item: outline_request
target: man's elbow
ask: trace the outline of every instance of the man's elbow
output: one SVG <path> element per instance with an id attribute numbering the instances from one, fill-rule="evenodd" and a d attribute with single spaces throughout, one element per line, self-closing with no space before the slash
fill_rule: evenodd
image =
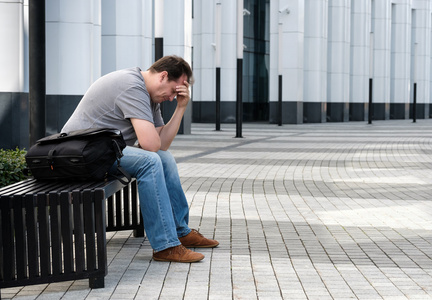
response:
<path id="1" fill-rule="evenodd" d="M 157 152 L 162 149 L 159 148 L 161 147 L 150 147 L 149 149 L 145 149 L 151 152 Z"/>
<path id="2" fill-rule="evenodd" d="M 170 146 L 164 146 L 166 147 L 162 146 L 161 145 L 160 150 L 164 151 L 168 151 L 169 147 Z"/>
<path id="3" fill-rule="evenodd" d="M 152 142 L 154 143 L 149 143 L 141 144 L 140 142 L 140 147 L 145 150 L 152 152 L 156 152 L 160 150 L 161 150 L 161 143 L 159 142 Z"/>

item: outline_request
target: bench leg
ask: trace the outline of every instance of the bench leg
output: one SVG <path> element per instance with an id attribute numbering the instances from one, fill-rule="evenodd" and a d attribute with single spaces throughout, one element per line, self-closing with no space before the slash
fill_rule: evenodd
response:
<path id="1" fill-rule="evenodd" d="M 89 278 L 89 286 L 91 289 L 104 288 L 104 276 L 100 276 L 102 277 L 97 277 Z"/>
<path id="2" fill-rule="evenodd" d="M 142 221 L 140 225 L 138 228 L 134 229 L 133 234 L 134 237 L 144 237 L 144 227 Z"/>

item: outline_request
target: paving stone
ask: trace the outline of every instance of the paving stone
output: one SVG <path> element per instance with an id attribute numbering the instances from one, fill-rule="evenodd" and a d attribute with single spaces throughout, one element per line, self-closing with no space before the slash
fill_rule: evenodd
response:
<path id="1" fill-rule="evenodd" d="M 105 279 L 105 289 L 88 289 L 88 280 L 82 280 L 44 285 L 1 289 L 3 299 L 144 299 L 392 299 L 432 299 L 432 158 L 432 120 L 428 119 L 413 123 L 406 120 L 374 121 L 373 126 L 360 122 L 311 124 L 278 126 L 261 124 L 243 124 L 244 138 L 235 140 L 235 125 L 225 123 L 221 132 L 215 132 L 210 124 L 192 124 L 192 135 L 179 135 L 172 144 L 171 151 L 177 159 L 182 184 L 190 205 L 190 226 L 221 242 L 216 249 L 199 249 L 207 258 L 196 264 L 165 263 L 152 261 L 152 251 L 146 238 L 134 238 L 131 231 L 107 232 L 109 272 Z"/>

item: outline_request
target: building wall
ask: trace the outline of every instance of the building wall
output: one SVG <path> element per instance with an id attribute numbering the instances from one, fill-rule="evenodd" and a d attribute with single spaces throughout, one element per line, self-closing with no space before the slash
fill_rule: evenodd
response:
<path id="1" fill-rule="evenodd" d="M 128 1 L 127 6 L 123 0 L 102 0 L 101 5 L 101 18 L 102 22 L 101 35 L 101 76 L 116 70 L 138 66 L 145 70 L 152 64 L 154 57 L 153 42 L 152 38 L 153 34 L 152 17 L 153 6 L 151 0 L 134 0 Z M 142 17 L 147 15 L 149 17 Z"/>
<path id="2" fill-rule="evenodd" d="M 268 88 L 268 100 L 245 98 L 247 105 L 267 105 L 269 123 L 276 123 L 279 119 L 279 75 L 282 79 L 282 123 L 366 121 L 369 116 L 369 89 L 372 82 L 372 119 L 379 120 L 413 118 L 414 87 L 416 82 L 416 118 L 429 118 L 431 113 L 432 0 L 262 0 L 269 11 L 265 21 L 269 36 Z M 147 69 L 154 60 L 155 12 L 155 0 L 46 0 L 47 112 L 47 134 L 57 132 L 68 118 L 86 90 L 98 77 L 117 69 L 134 66 Z M 164 55 L 175 54 L 185 57 L 194 68 L 195 84 L 192 88 L 192 100 L 185 118 L 190 124 L 184 127 L 187 134 L 191 122 L 215 122 L 216 77 L 215 72 L 215 7 L 220 3 L 222 13 L 221 32 L 221 122 L 236 122 L 236 33 L 236 1 L 226 0 L 187 1 L 164 0 L 163 22 Z M 0 30 L 0 147 L 28 146 L 28 31 L 28 0 L 0 0 L 0 27 L 7 30 Z M 165 111 L 170 112 L 175 108 L 169 105 Z"/>
<path id="3" fill-rule="evenodd" d="M 409 109 L 408 102 L 409 104 L 411 86 L 410 85 L 410 67 L 411 61 L 410 56 L 412 39 L 411 41 L 411 19 L 410 0 L 404 0 L 397 3 L 392 3 L 392 10 L 391 14 L 392 22 L 391 55 L 390 92 L 390 98 L 391 114 L 403 119 L 408 117 Z"/>
<path id="4" fill-rule="evenodd" d="M 25 93 L 28 88 L 28 80 L 26 75 L 28 74 L 28 60 L 26 60 L 26 50 L 28 46 L 26 39 L 27 30 L 26 25 L 26 10 L 27 4 L 20 0 L 0 0 L 0 87 L 0 148 L 7 147 L 24 146 L 19 142 L 23 139 L 28 138 L 28 122 L 22 122 L 23 119 L 28 118 L 28 98 Z"/>
<path id="5" fill-rule="evenodd" d="M 200 122 L 215 122 L 215 99 L 216 95 L 215 54 L 215 9 L 217 0 L 209 0 L 205 1 L 194 1 L 193 22 L 193 58 L 192 60 L 195 79 L 195 83 L 193 87 L 193 120 Z M 236 52 L 236 1 L 222 0 L 218 0 L 221 4 L 221 13 L 222 17 L 221 28 L 221 79 L 221 122 L 235 122 L 236 80 L 236 65 L 237 61 Z"/>
<path id="6" fill-rule="evenodd" d="M 298 124 L 303 123 L 304 75 L 305 62 L 304 57 L 305 22 L 304 18 L 305 12 L 305 0 L 299 0 L 291 1 L 287 0 L 281 0 L 277 1 L 270 1 L 270 50 L 269 103 L 270 115 L 269 122 L 276 123 L 279 121 L 279 90 L 278 77 L 281 76 L 282 82 L 281 94 L 282 106 L 282 123 L 289 123 Z"/>
<path id="7" fill-rule="evenodd" d="M 372 25 L 373 37 L 374 41 L 373 46 L 373 64 L 371 72 L 373 76 L 373 98 L 375 102 L 383 104 L 380 106 L 385 108 L 383 112 L 382 110 L 380 119 L 396 118 L 395 114 L 390 115 L 390 76 L 391 72 L 390 63 L 392 39 L 392 22 L 391 13 L 392 3 L 389 1 L 380 1 L 374 0 L 372 8 L 373 12 L 372 14 L 373 20 Z M 374 118 L 378 118 L 377 114 Z"/>
<path id="8" fill-rule="evenodd" d="M 327 53 L 327 81 L 326 92 L 327 94 L 326 121 L 336 122 L 349 121 L 349 112 L 350 58 L 350 44 L 351 30 L 350 26 L 345 26 L 350 18 L 351 6 L 351 1 L 347 0 L 343 1 L 330 1 L 328 11 L 328 30 Z"/>
<path id="9" fill-rule="evenodd" d="M 296 1 L 281 0 L 269 2 L 270 22 L 269 111 L 269 123 L 276 123 L 279 117 L 278 84 L 279 68 L 282 76 L 282 123 L 366 121 L 371 110 L 373 120 L 404 119 L 412 118 L 414 63 L 416 64 L 417 106 L 417 118 L 429 118 L 431 69 L 431 1 L 403 0 L 334 0 L 322 1 L 310 0 Z M 209 1 L 204 4 L 195 4 L 194 31 L 194 71 L 199 81 L 195 88 L 193 118 L 196 122 L 215 122 L 214 49 L 210 46 L 214 39 L 214 8 L 217 1 Z M 231 66 L 221 66 L 222 75 L 232 68 L 231 85 L 223 85 L 222 108 L 222 122 L 235 122 L 234 107 L 235 96 L 234 61 L 231 57 Z M 233 4 L 221 0 L 224 18 L 223 25 L 234 21 L 235 17 Z M 231 52 L 235 51 L 234 32 L 231 41 L 223 40 L 223 48 Z M 372 90 L 372 109 L 369 110 L 369 86 Z M 414 45 L 418 53 L 414 59 Z M 232 98 L 228 99 L 225 94 L 232 94 Z M 279 43 L 283 52 L 279 55 Z M 222 56 L 229 61 L 230 56 Z M 250 103 L 250 98 L 242 101 Z M 225 13 L 228 8 L 232 14 Z"/>

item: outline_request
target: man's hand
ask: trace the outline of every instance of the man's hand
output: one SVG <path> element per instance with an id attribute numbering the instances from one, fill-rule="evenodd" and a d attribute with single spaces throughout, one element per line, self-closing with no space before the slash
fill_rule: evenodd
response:
<path id="1" fill-rule="evenodd" d="M 177 98 L 177 100 L 178 106 L 182 107 L 186 107 L 190 99 L 189 88 L 189 83 L 186 81 L 184 81 L 184 85 L 180 85 L 176 86 Z"/>

